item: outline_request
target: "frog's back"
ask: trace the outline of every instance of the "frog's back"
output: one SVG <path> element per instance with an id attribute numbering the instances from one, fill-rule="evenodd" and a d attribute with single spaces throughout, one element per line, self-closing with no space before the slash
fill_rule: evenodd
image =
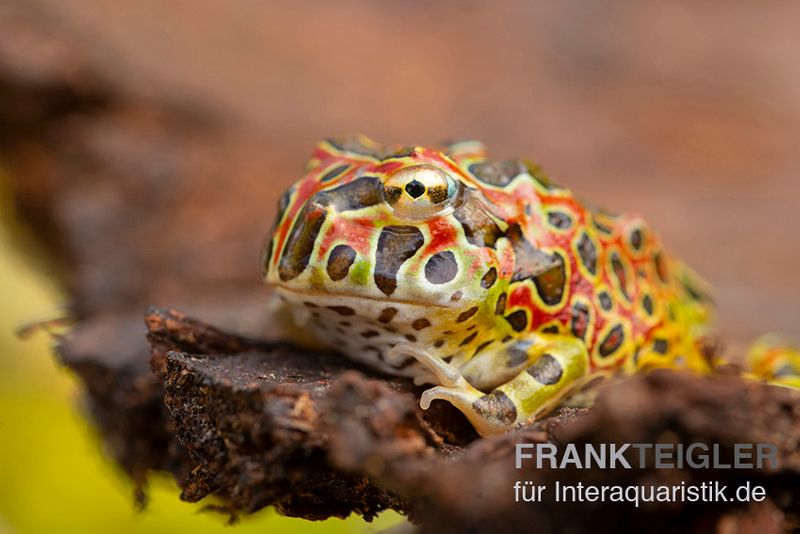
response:
<path id="1" fill-rule="evenodd" d="M 488 197 L 496 189 L 514 196 L 517 214 L 509 215 L 510 226 L 506 233 L 515 245 L 515 274 L 509 286 L 505 317 L 517 318 L 529 330 L 573 335 L 584 340 L 589 350 L 592 368 L 599 370 L 624 368 L 631 371 L 643 366 L 685 366 L 705 371 L 709 365 L 702 353 L 703 338 L 707 335 L 713 314 L 709 286 L 685 264 L 668 253 L 654 232 L 641 217 L 628 214 L 616 215 L 590 206 L 580 200 L 569 190 L 554 183 L 535 166 L 523 161 L 489 162 L 481 152 L 455 152 L 454 157 L 461 166 L 486 183 Z M 503 176 L 514 175 L 519 165 L 535 179 L 504 181 Z M 552 262 L 546 269 L 541 268 L 543 260 Z"/>

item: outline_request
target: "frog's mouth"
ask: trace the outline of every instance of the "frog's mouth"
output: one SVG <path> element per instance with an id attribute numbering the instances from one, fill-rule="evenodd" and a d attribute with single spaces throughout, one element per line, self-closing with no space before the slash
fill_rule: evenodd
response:
<path id="1" fill-rule="evenodd" d="M 451 309 L 456 307 L 451 304 L 431 303 L 392 298 L 384 298 L 365 295 L 358 295 L 343 293 L 306 291 L 299 290 L 281 285 L 275 285 L 277 293 L 296 303 L 300 301 L 321 306 L 348 305 L 357 312 L 361 308 L 373 308 L 380 305 L 391 306 L 401 306 L 408 309 L 417 308 L 428 308 Z"/>

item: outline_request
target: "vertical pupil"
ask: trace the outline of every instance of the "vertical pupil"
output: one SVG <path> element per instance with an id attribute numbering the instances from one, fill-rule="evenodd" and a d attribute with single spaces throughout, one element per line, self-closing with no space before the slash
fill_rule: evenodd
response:
<path id="1" fill-rule="evenodd" d="M 413 198 L 417 198 L 424 194 L 425 190 L 425 186 L 420 182 L 416 180 L 412 180 L 412 181 L 408 183 L 405 187 L 406 192 Z"/>

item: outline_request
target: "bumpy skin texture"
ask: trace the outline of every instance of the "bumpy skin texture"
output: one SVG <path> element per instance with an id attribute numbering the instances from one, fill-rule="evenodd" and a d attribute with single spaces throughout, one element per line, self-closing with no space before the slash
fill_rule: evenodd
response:
<path id="1" fill-rule="evenodd" d="M 654 367 L 687 367 L 703 373 L 712 368 L 701 347 L 713 311 L 705 284 L 682 263 L 669 255 L 642 218 L 630 215 L 615 215 L 588 206 L 525 160 L 490 160 L 481 144 L 472 140 L 439 147 L 386 148 L 362 136 L 319 142 L 307 166 L 306 175 L 286 192 L 280 203 L 277 222 L 264 250 L 264 274 L 301 329 L 350 357 L 385 372 L 437 385 L 422 395 L 423 408 L 435 399 L 445 399 L 462 410 L 482 434 L 498 433 L 546 411 L 597 376 Z"/>

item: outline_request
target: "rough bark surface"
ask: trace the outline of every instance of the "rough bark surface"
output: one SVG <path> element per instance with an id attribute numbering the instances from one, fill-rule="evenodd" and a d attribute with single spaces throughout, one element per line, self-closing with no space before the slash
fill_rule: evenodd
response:
<path id="1" fill-rule="evenodd" d="M 147 314 L 153 373 L 141 376 L 159 377 L 150 401 L 167 409 L 148 413 L 148 426 L 132 424 L 114 430 L 120 442 L 148 444 L 134 471 L 169 469 L 177 475 L 184 500 L 195 501 L 216 494 L 230 514 L 249 513 L 271 504 L 284 514 L 314 519 L 358 513 L 368 518 L 388 507 L 409 514 L 424 532 L 460 531 L 484 528 L 510 532 L 534 523 L 546 531 L 611 531 L 620 523 L 647 530 L 677 529 L 734 531 L 754 524 L 775 533 L 796 523 L 800 507 L 800 393 L 741 380 L 734 369 L 710 378 L 663 370 L 605 385 L 592 409 L 565 408 L 550 417 L 499 438 L 479 439 L 458 413 L 441 403 L 427 413 L 417 407 L 418 390 L 405 380 L 380 378 L 336 355 L 304 351 L 286 345 L 229 334 L 173 310 L 150 309 Z M 735 443 L 770 443 L 778 446 L 779 469 L 732 470 L 696 469 L 536 469 L 533 461 L 518 471 L 514 465 L 515 443 L 593 444 L 656 443 L 719 443 L 721 462 L 730 462 Z M 551 493 L 539 504 L 515 504 L 513 486 L 517 480 L 546 486 L 550 493 L 556 484 L 614 485 L 693 484 L 716 481 L 731 488 L 748 481 L 766 487 L 768 498 L 764 503 L 667 504 L 553 503 Z M 90 385 L 98 378 L 83 374 Z M 81 370 L 73 359 L 66 361 Z"/>
<path id="2" fill-rule="evenodd" d="M 257 276 L 258 249 L 271 220 L 277 195 L 276 176 L 296 176 L 308 139 L 288 136 L 288 127 L 247 129 L 198 99 L 185 102 L 163 88 L 137 86 L 138 73 L 56 7 L 21 1 L 0 6 L 0 148 L 2 169 L 20 219 L 50 254 L 44 264 L 69 287 L 74 328 L 59 344 L 60 358 L 81 377 L 92 416 L 112 457 L 132 476 L 143 503 L 148 470 L 172 472 L 186 501 L 215 497 L 224 511 L 235 516 L 273 505 L 282 513 L 314 520 L 357 513 L 369 518 L 388 507 L 408 514 L 422 532 L 501 532 L 535 528 L 543 532 L 618 531 L 619 525 L 649 531 L 779 532 L 800 527 L 800 396 L 796 392 L 743 381 L 733 373 L 704 378 L 664 371 L 605 386 L 592 409 L 564 409 L 541 421 L 498 438 L 479 439 L 460 413 L 440 402 L 425 413 L 416 405 L 420 391 L 407 381 L 376 375 L 335 354 L 310 352 L 276 342 L 279 333 L 264 311 L 268 297 Z M 545 100 L 523 124 L 544 120 L 539 140 L 570 138 L 570 153 L 597 150 L 596 159 L 573 165 L 587 192 L 604 193 L 610 183 L 621 206 L 639 201 L 618 177 L 657 174 L 646 189 L 667 192 L 680 189 L 669 179 L 684 176 L 687 183 L 733 176 L 748 184 L 765 161 L 784 161 L 775 168 L 796 170 L 788 135 L 760 135 L 763 116 L 783 117 L 787 104 L 770 116 L 745 92 L 716 108 L 720 92 L 713 87 L 690 106 L 679 91 L 665 92 L 658 126 L 673 125 L 646 150 L 663 150 L 659 166 L 620 156 L 618 166 L 606 165 L 611 146 L 594 147 L 595 110 L 650 100 L 617 89 L 615 61 L 600 62 L 594 71 L 603 106 L 592 103 L 585 130 L 548 113 L 570 94 L 576 104 L 586 100 L 583 80 L 557 72 L 539 93 Z M 727 461 L 735 443 L 774 443 L 779 449 L 779 470 L 514 470 L 515 443 L 646 443 L 659 442 L 718 442 Z M 759 483 L 768 489 L 768 500 L 759 504 L 734 503 L 654 505 L 572 503 L 514 504 L 513 483 L 518 480 L 553 486 L 555 482 L 588 484 Z M 504 21 L 479 18 L 463 26 L 491 25 L 508 38 L 534 33 L 554 43 L 583 32 L 557 25 L 565 18 L 554 8 L 541 14 L 542 31 L 507 32 Z M 790 268 L 779 282 L 779 262 L 760 261 L 746 282 L 772 279 L 787 295 L 798 279 Z M 262 114 L 294 124 L 280 95 L 264 95 Z M 602 36 L 590 34 L 586 41 L 573 41 L 574 67 L 597 52 Z M 320 102 L 305 127 L 316 137 L 327 134 L 315 121 L 330 109 L 326 92 L 302 102 Z M 766 230 L 739 247 L 751 258 L 773 257 L 774 249 L 760 252 Z M 435 107 L 457 115 L 432 119 L 431 124 L 460 119 L 473 104 L 469 100 Z M 487 134 L 515 146 L 518 131 L 497 120 Z M 774 324 L 787 324 L 781 306 L 738 306 L 750 315 L 763 308 Z M 463 86 L 474 88 L 474 72 L 490 72 L 492 60 L 442 92 L 449 100 Z M 323 77 L 307 86 L 336 91 L 341 84 L 325 83 L 329 65 L 308 64 L 307 70 Z M 541 69 L 517 69 L 519 73 L 555 69 L 535 46 L 524 57 Z M 643 73 L 652 61 L 647 55 L 625 59 L 623 72 Z M 427 46 L 401 36 L 397 41 L 419 49 L 401 55 L 432 62 Z M 636 111 L 619 114 L 633 118 L 628 127 L 648 138 L 652 128 Z M 732 136 L 734 149 L 720 157 L 716 131 Z M 688 202 L 655 194 L 671 213 Z M 370 120 L 370 106 L 353 106 L 352 113 L 362 121 Z M 621 30 L 635 31 L 638 17 L 621 17 Z M 409 131 L 418 126 L 405 111 L 386 124 L 406 120 Z M 747 20 L 737 39 L 758 38 L 743 30 L 759 27 Z M 774 230 L 791 229 L 793 218 L 771 225 Z M 385 32 L 385 24 L 364 24 L 364 31 Z M 366 18 L 376 14 L 362 6 L 352 13 Z M 742 319 L 729 330 L 746 331 L 750 324 Z M 309 49 L 308 62 L 328 60 Z M 700 131 L 684 139 L 683 132 L 699 123 Z M 360 63 L 348 79 L 364 79 Z M 675 169 L 676 159 L 691 160 L 686 169 Z M 358 32 L 359 47 L 371 39 Z M 509 81 L 502 90 L 526 85 Z M 613 147 L 627 143 L 611 137 Z"/>

